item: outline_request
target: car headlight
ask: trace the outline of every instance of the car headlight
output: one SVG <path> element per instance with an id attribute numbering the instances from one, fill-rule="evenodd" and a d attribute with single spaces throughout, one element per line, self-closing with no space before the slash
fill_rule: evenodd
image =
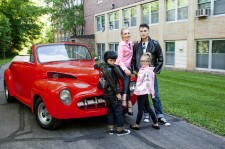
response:
<path id="1" fill-rule="evenodd" d="M 71 94 L 69 90 L 67 89 L 63 89 L 62 91 L 61 89 L 59 96 L 61 100 L 65 105 L 69 105 L 71 102 Z"/>
<path id="2" fill-rule="evenodd" d="M 130 91 L 132 95 L 134 91 L 136 86 L 136 82 L 131 82 L 130 85 Z"/>

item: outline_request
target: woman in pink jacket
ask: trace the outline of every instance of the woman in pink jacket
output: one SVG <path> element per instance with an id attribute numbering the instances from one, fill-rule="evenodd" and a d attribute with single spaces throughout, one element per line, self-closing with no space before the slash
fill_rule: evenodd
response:
<path id="1" fill-rule="evenodd" d="M 122 28 L 121 30 L 121 34 L 122 40 L 119 44 L 118 49 L 118 57 L 115 64 L 119 65 L 122 70 L 123 74 L 124 74 L 123 83 L 123 91 L 122 102 L 122 106 L 126 107 L 127 106 L 128 108 L 128 113 L 129 115 L 133 115 L 133 109 L 132 104 L 130 100 L 130 90 L 129 85 L 130 85 L 131 67 L 131 61 L 133 53 L 133 44 L 131 40 L 130 39 L 130 33 L 128 29 L 126 28 Z M 126 105 L 128 104 L 128 106 Z"/>
<path id="2" fill-rule="evenodd" d="M 155 96 L 154 85 L 154 79 L 155 75 L 153 71 L 154 69 L 155 68 L 150 66 L 152 66 L 151 61 L 151 55 L 150 53 L 146 53 L 142 55 L 140 60 L 141 66 L 140 70 L 139 68 L 138 76 L 136 84 L 136 87 L 133 93 L 137 95 L 138 107 L 138 112 L 136 120 L 136 124 L 130 126 L 131 129 L 139 130 L 140 123 L 143 115 L 143 113 L 144 107 L 150 115 L 153 122 L 153 123 L 152 127 L 156 129 L 160 129 L 156 116 L 154 112 L 151 108 L 149 103 L 148 94 L 149 96 L 150 94 L 154 101 Z"/>

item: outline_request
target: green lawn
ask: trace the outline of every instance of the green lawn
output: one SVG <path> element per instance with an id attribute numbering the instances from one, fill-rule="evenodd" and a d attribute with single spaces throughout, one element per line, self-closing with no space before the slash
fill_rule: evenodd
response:
<path id="1" fill-rule="evenodd" d="M 0 59 L 0 66 L 4 64 L 5 63 L 9 62 L 13 59 L 11 58 L 8 58 L 4 59 Z"/>
<path id="2" fill-rule="evenodd" d="M 217 134 L 225 136 L 225 79 L 225 75 L 212 74 L 191 72 L 170 70 L 163 70 L 160 75 L 157 75 L 158 80 L 159 84 L 159 92 L 163 106 L 164 112 L 181 118 L 189 122 L 198 126 L 203 127 Z"/>

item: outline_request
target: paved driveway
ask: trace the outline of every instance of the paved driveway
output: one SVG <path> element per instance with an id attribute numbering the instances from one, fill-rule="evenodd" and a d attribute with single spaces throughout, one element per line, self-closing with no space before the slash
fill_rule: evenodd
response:
<path id="1" fill-rule="evenodd" d="M 192 125 L 172 116 L 166 115 L 166 119 L 173 124 L 169 127 L 161 126 L 160 131 L 152 129 L 149 124 L 141 122 L 141 130 L 137 131 L 132 131 L 130 135 L 119 137 L 115 135 L 111 135 L 107 134 L 106 117 L 66 120 L 60 129 L 52 131 L 43 130 L 38 126 L 34 116 L 31 112 L 29 108 L 18 102 L 12 103 L 6 103 L 3 88 L 3 71 L 8 66 L 4 65 L 0 70 L 0 120 L 0 149 L 52 149 L 110 149 L 114 148 L 119 149 L 225 149 L 225 138 L 211 133 L 205 130 Z M 125 116 L 126 127 L 135 122 L 136 116 Z M 134 113 L 137 112 L 136 104 Z"/>

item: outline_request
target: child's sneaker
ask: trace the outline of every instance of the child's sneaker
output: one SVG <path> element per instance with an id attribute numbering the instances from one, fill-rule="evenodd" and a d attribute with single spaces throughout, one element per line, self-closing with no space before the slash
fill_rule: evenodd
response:
<path id="1" fill-rule="evenodd" d="M 109 132 L 110 135 L 113 135 L 115 133 L 114 129 L 110 129 Z"/>
<path id="2" fill-rule="evenodd" d="M 123 131 L 117 132 L 117 136 L 119 136 L 126 135 L 130 133 L 130 130 L 126 129 L 121 130 Z"/>
<path id="3" fill-rule="evenodd" d="M 149 115 L 145 115 L 144 118 L 144 120 L 143 121 L 147 123 L 151 122 L 150 121 L 149 118 L 150 120 Z"/>

